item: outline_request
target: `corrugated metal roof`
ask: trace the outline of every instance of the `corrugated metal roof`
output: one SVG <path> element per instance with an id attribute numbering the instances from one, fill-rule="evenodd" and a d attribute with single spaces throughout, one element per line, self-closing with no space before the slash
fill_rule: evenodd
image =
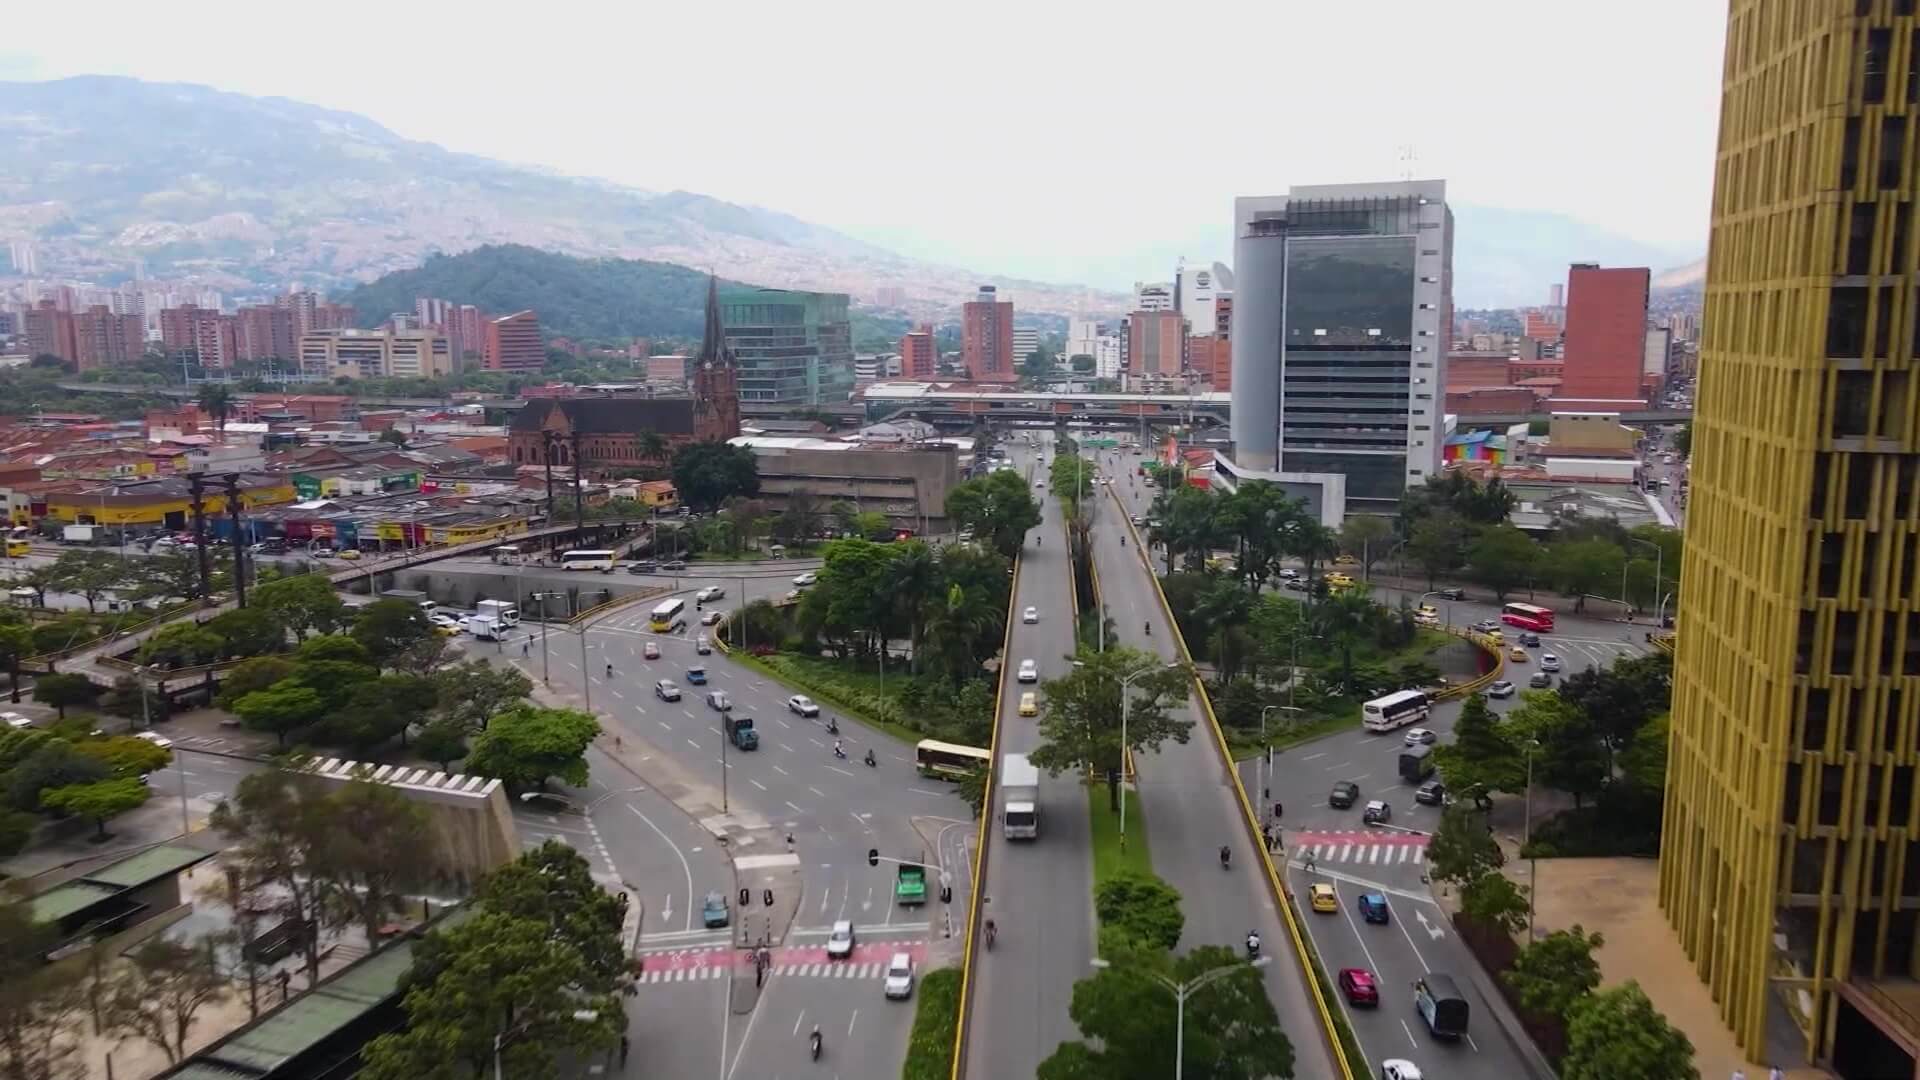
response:
<path id="1" fill-rule="evenodd" d="M 187 847 L 171 845 L 159 845 L 85 875 L 87 881 L 107 884 L 127 888 L 137 888 L 171 874 L 176 873 L 212 857 L 210 853 Z"/>
<path id="2" fill-rule="evenodd" d="M 53 923 L 79 912 L 94 904 L 119 894 L 122 890 L 118 887 L 94 884 L 84 881 L 74 881 L 56 887 L 33 898 L 29 908 L 32 921 L 38 923 Z"/>

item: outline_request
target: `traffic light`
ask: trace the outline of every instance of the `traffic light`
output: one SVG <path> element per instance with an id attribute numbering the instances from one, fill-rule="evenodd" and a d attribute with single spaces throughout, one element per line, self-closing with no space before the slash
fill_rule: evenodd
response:
<path id="1" fill-rule="evenodd" d="M 867 860 L 870 866 L 877 867 L 879 860 L 879 853 L 877 848 L 870 848 L 867 855 Z"/>

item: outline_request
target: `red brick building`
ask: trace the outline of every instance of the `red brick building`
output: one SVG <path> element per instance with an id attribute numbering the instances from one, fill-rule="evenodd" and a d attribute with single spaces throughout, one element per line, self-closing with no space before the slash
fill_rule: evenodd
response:
<path id="1" fill-rule="evenodd" d="M 528 310 L 492 319 L 486 323 L 484 365 L 487 370 L 538 372 L 543 369 L 546 357 L 535 312 Z"/>
<path id="2" fill-rule="evenodd" d="M 29 351 L 33 356 L 52 355 L 64 361 L 77 363 L 78 347 L 73 317 L 70 312 L 60 309 L 55 300 L 43 300 L 24 314 L 22 331 L 27 340 Z"/>
<path id="3" fill-rule="evenodd" d="M 79 371 L 104 366 L 124 366 L 137 362 L 144 354 L 145 336 L 143 321 L 139 314 L 113 314 L 107 305 L 92 305 L 86 311 L 72 316 L 74 338 L 77 351 L 74 360 Z"/>
<path id="4" fill-rule="evenodd" d="M 933 379 L 937 373 L 938 351 L 932 327 L 923 323 L 902 337 L 899 348 L 901 359 L 901 377 L 911 379 Z"/>
<path id="5" fill-rule="evenodd" d="M 1019 376 L 1013 343 L 1013 302 L 999 300 L 994 286 L 981 286 L 975 300 L 963 304 L 962 345 L 962 363 L 968 379 L 975 382 L 1016 382 Z"/>
<path id="6" fill-rule="evenodd" d="M 236 316 L 237 357 L 247 361 L 261 361 L 273 359 L 297 363 L 296 313 L 287 307 L 272 305 L 261 305 L 241 309 Z"/>
<path id="7" fill-rule="evenodd" d="M 201 366 L 207 368 L 228 368 L 238 360 L 237 321 L 233 316 L 223 316 L 218 311 L 184 303 L 180 308 L 165 309 L 159 314 L 163 347 L 170 356 L 194 355 Z"/>
<path id="8" fill-rule="evenodd" d="M 555 466 L 573 466 L 576 437 L 582 473 L 665 464 L 679 447 L 693 442 L 729 440 L 741 434 L 737 361 L 726 343 L 717 296 L 717 280 L 710 280 L 703 344 L 693 363 L 691 398 L 647 398 L 620 396 L 530 397 L 514 417 L 509 428 L 509 458 L 516 466 L 543 466 L 550 446 Z M 657 434 L 663 445 L 651 454 L 648 445 Z"/>
<path id="9" fill-rule="evenodd" d="M 1137 311 L 1130 314 L 1128 320 L 1128 359 L 1131 373 L 1138 375 L 1176 375 L 1186 367 L 1186 326 L 1184 316 L 1175 311 Z"/>
<path id="10" fill-rule="evenodd" d="M 1650 271 L 1646 268 L 1602 268 L 1594 264 L 1574 264 L 1569 273 L 1569 291 L 1562 356 L 1562 385 L 1555 397 L 1556 407 L 1636 408 L 1644 405 L 1641 388 L 1644 357 Z"/>

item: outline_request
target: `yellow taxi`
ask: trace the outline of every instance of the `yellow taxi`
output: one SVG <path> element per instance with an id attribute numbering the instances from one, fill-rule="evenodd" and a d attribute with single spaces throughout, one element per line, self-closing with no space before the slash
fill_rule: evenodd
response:
<path id="1" fill-rule="evenodd" d="M 1025 692 L 1021 697 L 1018 708 L 1019 714 L 1024 717 L 1030 717 L 1037 716 L 1037 695 L 1033 692 Z"/>
<path id="2" fill-rule="evenodd" d="M 1343 566 L 1351 566 L 1358 565 L 1358 560 L 1353 556 L 1349 554 L 1342 554 L 1333 559 L 1334 565 Z"/>
<path id="3" fill-rule="evenodd" d="M 1529 659 L 1529 654 L 1522 648 L 1518 646 L 1514 646 L 1509 649 L 1508 658 L 1510 662 L 1517 663 L 1527 662 Z"/>
<path id="4" fill-rule="evenodd" d="M 1310 904 L 1313 911 L 1323 913 L 1338 913 L 1338 899 L 1334 886 L 1327 883 L 1315 883 L 1309 888 Z"/>
<path id="5" fill-rule="evenodd" d="M 1342 572 L 1330 572 L 1324 575 L 1324 579 L 1330 587 L 1343 587 L 1350 586 L 1355 582 L 1351 576 Z"/>
<path id="6" fill-rule="evenodd" d="M 1417 609 L 1416 616 L 1432 619 L 1437 619 L 1439 612 L 1432 604 L 1421 604 Z"/>
<path id="7" fill-rule="evenodd" d="M 359 550 L 351 548 L 339 550 L 338 557 L 343 560 L 352 561 L 362 558 Z"/>

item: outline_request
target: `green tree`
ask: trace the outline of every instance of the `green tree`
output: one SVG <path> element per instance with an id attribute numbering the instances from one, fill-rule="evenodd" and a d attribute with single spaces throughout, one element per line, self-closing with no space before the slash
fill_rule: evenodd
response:
<path id="1" fill-rule="evenodd" d="M 324 574 L 299 574 L 255 585 L 250 595 L 250 605 L 275 619 L 285 632 L 297 640 L 307 633 L 330 634 L 347 621 L 345 604 Z"/>
<path id="2" fill-rule="evenodd" d="M 1653 715 L 1667 711 L 1670 705 L 1672 659 L 1668 654 L 1657 652 L 1648 656 L 1620 659 L 1608 668 L 1587 668 L 1565 676 L 1557 690 L 1559 696 L 1575 704 L 1597 725 L 1610 746 L 1617 750 L 1624 750 Z"/>
<path id="3" fill-rule="evenodd" d="M 1432 590 L 1438 577 L 1453 570 L 1460 565 L 1471 534 L 1466 522 L 1450 511 L 1440 511 L 1421 520 L 1414 527 L 1406 546 L 1407 553 L 1425 572 L 1428 590 Z"/>
<path id="4" fill-rule="evenodd" d="M 587 858 L 563 842 L 551 838 L 485 877 L 476 893 L 476 900 L 487 908 L 544 924 L 555 938 L 566 942 L 578 953 L 596 983 L 611 983 L 626 967 L 626 955 L 620 940 L 627 900 L 602 888 L 594 879 Z"/>
<path id="5" fill-rule="evenodd" d="M 1619 757 L 1618 761 L 1628 780 L 1632 785 L 1648 795 L 1658 796 L 1665 790 L 1670 732 L 1669 717 L 1663 714 L 1644 725 L 1636 734 L 1631 744 Z"/>
<path id="6" fill-rule="evenodd" d="M 39 677 L 35 683 L 34 697 L 37 702 L 55 707 L 59 718 L 65 718 L 67 707 L 74 706 L 87 707 L 92 705 L 101 694 L 100 688 L 84 675 L 72 673 L 55 673 Z"/>
<path id="7" fill-rule="evenodd" d="M 1506 722 L 1518 736 L 1518 746 L 1534 745 L 1534 776 L 1539 782 L 1575 796 L 1576 808 L 1599 793 L 1610 776 L 1611 758 L 1601 731 L 1587 712 L 1553 692 L 1528 690 L 1521 705 L 1509 712 Z"/>
<path id="8" fill-rule="evenodd" d="M 758 495 L 760 484 L 755 456 L 750 448 L 733 446 L 718 440 L 683 445 L 673 456 L 672 478 L 681 501 L 697 510 L 706 511 L 714 509 L 730 497 Z"/>
<path id="9" fill-rule="evenodd" d="M 326 874 L 319 855 L 333 826 L 321 783 L 312 777 L 281 768 L 244 775 L 230 797 L 215 806 L 210 824 L 231 842 L 222 861 L 236 872 L 238 889 L 246 906 L 276 922 L 291 922 L 309 987 L 319 981 L 319 934 Z"/>
<path id="10" fill-rule="evenodd" d="M 112 778 L 45 790 L 40 795 L 41 803 L 48 808 L 69 812 L 92 820 L 96 828 L 96 840 L 108 839 L 105 826 L 106 820 L 145 804 L 152 792 L 138 776 Z"/>
<path id="11" fill-rule="evenodd" d="M 1159 1080 L 1174 1071 L 1176 1007 L 1173 991 L 1161 980 L 1191 984 L 1207 978 L 1204 988 L 1194 991 L 1186 1004 L 1184 1067 L 1187 1075 L 1236 1078 L 1293 1077 L 1294 1057 L 1289 1039 L 1280 1026 L 1258 970 L 1240 960 L 1232 949 L 1207 945 L 1175 960 L 1144 947 L 1105 957 L 1110 965 L 1075 984 L 1070 1013 L 1086 1041 L 1067 1041 L 1039 1066 L 1038 1080 Z"/>
<path id="12" fill-rule="evenodd" d="M 89 612 L 95 612 L 98 598 L 130 580 L 131 570 L 126 560 L 109 551 L 84 549 L 61 552 L 52 567 L 57 589 L 80 595 L 87 600 Z"/>
<path id="13" fill-rule="evenodd" d="M 1504 856 L 1492 835 L 1484 813 L 1476 810 L 1463 803 L 1455 802 L 1446 807 L 1428 848 L 1427 863 L 1432 877 L 1464 886 L 1488 873 L 1496 872 L 1504 862 Z"/>
<path id="14" fill-rule="evenodd" d="M 1157 749 L 1167 738 L 1185 744 L 1195 722 L 1174 715 L 1171 709 L 1188 699 L 1191 675 L 1185 667 L 1167 666 L 1156 656 L 1130 647 L 1114 646 L 1104 652 L 1082 651 L 1066 675 L 1042 682 L 1041 744 L 1031 755 L 1032 762 L 1054 774 L 1089 763 L 1108 778 L 1110 805 L 1118 808 L 1118 779 L 1121 762 L 1122 679 L 1132 678 L 1128 693 L 1127 738 L 1134 753 Z"/>
<path id="15" fill-rule="evenodd" d="M 1526 926 L 1529 908 L 1525 891 L 1502 874 L 1490 871 L 1465 884 L 1460 891 L 1462 912 L 1484 926 L 1495 927 L 1509 934 L 1517 933 Z"/>
<path id="16" fill-rule="evenodd" d="M 1693 422 L 1689 420 L 1671 437 L 1670 444 L 1673 452 L 1683 458 L 1689 457 L 1691 448 L 1691 440 L 1693 432 Z"/>
<path id="17" fill-rule="evenodd" d="M 1475 693 L 1466 700 L 1454 728 L 1452 741 L 1435 748 L 1434 760 L 1448 788 L 1456 797 L 1473 799 L 1483 811 L 1491 807 L 1491 795 L 1497 792 L 1517 792 L 1523 790 L 1527 778 L 1524 756 L 1509 730 L 1489 708 L 1483 695 Z"/>
<path id="18" fill-rule="evenodd" d="M 112 767 L 97 758 L 80 753 L 72 743 L 43 732 L 36 732 L 33 741 L 21 740 L 21 746 L 14 748 L 18 758 L 5 776 L 9 801 L 17 810 L 30 812 L 42 809 L 44 793 L 52 789 L 85 785 L 112 778 Z"/>
<path id="19" fill-rule="evenodd" d="M 424 811 L 390 785 L 357 779 L 332 791 L 325 797 L 324 815 L 329 827 L 319 833 L 314 862 L 319 883 L 318 902 L 327 921 L 334 925 L 357 925 L 371 942 L 379 940 L 381 927 L 402 907 L 413 890 L 434 880 L 438 869 L 436 851 Z"/>
<path id="20" fill-rule="evenodd" d="M 54 925 L 35 921 L 28 901 L 0 896 L 0 1076 L 12 1080 L 65 1080 L 76 1075 L 77 1041 L 69 1037 L 83 1023 L 85 998 L 79 991 L 78 973 L 69 965 L 47 965 L 44 955 L 57 944 Z"/>
<path id="21" fill-rule="evenodd" d="M 1027 533 L 1041 522 L 1041 511 L 1026 483 L 1016 471 L 1002 470 L 957 485 L 949 491 L 945 505 L 947 517 L 970 529 L 1003 557 L 1012 559 L 1019 553 Z"/>
<path id="22" fill-rule="evenodd" d="M 214 423 L 218 432 L 224 437 L 224 427 L 234 408 L 235 400 L 231 390 L 226 385 L 215 383 L 203 383 L 197 395 L 197 401 L 200 407 Z"/>
<path id="23" fill-rule="evenodd" d="M 1591 595 L 1606 598 L 1618 590 L 1626 557 L 1621 547 L 1607 540 L 1594 539 L 1564 540 L 1548 546 L 1543 563 L 1544 573 L 1561 592 L 1575 597 L 1574 613 L 1584 612 L 1587 598 Z"/>
<path id="24" fill-rule="evenodd" d="M 296 659 L 303 663 L 332 661 L 368 666 L 374 665 L 373 657 L 368 648 L 355 638 L 340 634 L 323 634 L 302 641 L 295 652 Z"/>
<path id="25" fill-rule="evenodd" d="M 467 753 L 466 728 L 450 720 L 435 720 L 426 725 L 415 738 L 413 749 L 420 756 L 439 765 L 443 771 L 450 771 L 453 762 L 465 757 Z"/>
<path id="26" fill-rule="evenodd" d="M 109 769 L 112 776 L 138 778 L 168 765 L 173 759 L 172 751 L 144 739 L 131 736 L 112 736 L 107 738 L 90 739 L 73 745 L 76 752 L 99 761 Z"/>
<path id="27" fill-rule="evenodd" d="M 1500 524 L 1483 528 L 1469 547 L 1468 560 L 1476 580 L 1494 591 L 1497 602 L 1504 603 L 1509 593 L 1531 580 L 1539 553 L 1538 545 L 1522 531 L 1510 525 Z"/>
<path id="28" fill-rule="evenodd" d="M 362 1075 L 367 1080 L 477 1080 L 494 1075 L 496 1059 L 502 1074 L 529 1080 L 549 1080 L 558 1076 L 562 1057 L 581 1059 L 614 1045 L 627 1020 L 610 983 L 596 981 L 575 947 L 553 937 L 541 922 L 485 909 L 459 926 L 430 934 L 420 945 L 402 1005 L 408 1019 L 404 1030 L 375 1038 L 365 1048 Z"/>
<path id="29" fill-rule="evenodd" d="M 180 622 L 161 627 L 145 640 L 139 649 L 138 656 L 141 663 L 168 669 L 196 666 L 213 662 L 219 658 L 225 645 L 224 640 L 216 633 L 200 625 L 190 622 Z"/>
<path id="30" fill-rule="evenodd" d="M 1021 376 L 1030 383 L 1039 384 L 1046 384 L 1055 375 L 1055 363 L 1053 355 L 1043 346 L 1030 352 L 1022 359 Z"/>
<path id="31" fill-rule="evenodd" d="M 225 671 L 220 682 L 220 689 L 215 701 L 217 707 L 231 711 L 235 702 L 249 693 L 267 689 L 296 674 L 297 663 L 285 656 L 255 656 Z"/>
<path id="32" fill-rule="evenodd" d="M 22 851 L 31 839 L 34 828 L 37 822 L 33 815 L 0 806 L 0 858 L 10 857 Z M 0 1045 L 0 1066 L 5 1062 L 5 1047 Z M 4 1069 L 0 1067 L 0 1075 L 5 1075 Z M 4 1009 L 4 1002 L 0 1002 L 0 1010 Z M 4 1041 L 4 1035 L 0 1035 L 0 1041 Z"/>
<path id="33" fill-rule="evenodd" d="M 1372 565 L 1382 556 L 1387 553 L 1388 543 L 1392 535 L 1392 526 L 1388 519 L 1373 514 L 1355 514 L 1348 517 L 1341 527 L 1339 535 L 1341 549 L 1361 560 L 1363 575 L 1370 575 Z"/>
<path id="34" fill-rule="evenodd" d="M 171 1064 L 178 1064 L 184 1057 L 197 1012 L 230 996 L 231 990 L 220 965 L 213 937 L 203 937 L 188 943 L 161 937 L 152 937 L 131 951 L 128 965 L 112 989 L 105 1011 L 107 1030 L 156 1045 Z"/>
<path id="35" fill-rule="evenodd" d="M 437 635 L 437 631 L 423 610 L 416 604 L 406 600 L 384 599 L 375 601 L 360 608 L 351 631 L 352 638 L 363 646 L 371 660 L 379 666 L 389 666 L 394 659 L 414 645 Z"/>
<path id="36" fill-rule="evenodd" d="M 1580 924 L 1568 929 L 1555 931 L 1522 947 L 1511 968 L 1500 976 L 1514 989 L 1522 1006 L 1544 1015 L 1567 1016 L 1577 1002 L 1599 986 L 1600 971 L 1592 952 L 1604 944 L 1604 937 L 1597 932 L 1588 935 Z"/>
<path id="37" fill-rule="evenodd" d="M 1328 596 L 1314 606 L 1313 619 L 1323 638 L 1334 647 L 1340 659 L 1339 682 L 1342 689 L 1350 692 L 1354 687 L 1354 654 L 1356 649 L 1372 639 L 1374 628 L 1379 616 L 1379 609 L 1373 602 L 1365 585 L 1357 586 Z"/>
<path id="38" fill-rule="evenodd" d="M 587 784 L 588 768 L 583 754 L 602 729 L 591 714 L 574 710 L 538 708 L 521 704 L 495 717 L 486 730 L 474 740 L 466 762 L 468 773 L 499 778 L 515 789 L 539 788 L 551 777 L 577 787 Z"/>
<path id="39" fill-rule="evenodd" d="M 35 652 L 30 629 L 22 624 L 0 624 L 0 663 L 4 663 L 9 677 L 9 692 L 11 701 L 17 704 L 20 700 L 19 677 L 19 665 L 21 660 Z"/>
<path id="40" fill-rule="evenodd" d="M 438 715 L 470 731 L 485 731 L 488 719 L 526 700 L 533 691 L 533 681 L 511 667 L 497 667 L 482 660 L 470 660 L 436 672 L 433 677 L 434 709 Z"/>
<path id="41" fill-rule="evenodd" d="M 283 651 L 287 645 L 286 629 L 272 614 L 255 608 L 228 610 L 208 620 L 204 628 L 222 638 L 221 658 L 250 657 Z"/>
<path id="42" fill-rule="evenodd" d="M 1630 981 L 1618 987 L 1588 995 L 1577 1001 L 1567 1018 L 1568 1050 L 1559 1067 L 1562 1080 L 1613 1080 L 1631 1076 L 1639 1080 L 1698 1080 L 1699 1073 L 1693 1062 L 1694 1047 L 1684 1033 L 1671 1026 L 1652 1004 L 1636 982 Z"/>
<path id="43" fill-rule="evenodd" d="M 244 695 L 233 704 L 233 710 L 248 727 L 275 734 L 280 746 L 285 747 L 288 735 L 316 723 L 326 712 L 327 702 L 311 687 L 294 685 L 290 681 Z"/>
<path id="44" fill-rule="evenodd" d="M 1184 925 L 1179 893 L 1158 878 L 1123 871 L 1097 885 L 1095 897 L 1096 912 L 1103 928 L 1115 928 L 1145 944 L 1169 951 L 1178 944 Z"/>
<path id="45" fill-rule="evenodd" d="M 403 739 L 409 726 L 424 721 L 436 698 L 435 689 L 431 681 L 414 675 L 388 674 L 353 686 L 342 706 L 326 717 L 318 736 L 321 740 L 365 753 L 398 736 Z"/>
<path id="46" fill-rule="evenodd" d="M 922 645 L 929 597 L 935 594 L 941 580 L 940 565 L 935 551 L 922 541 L 913 540 L 896 546 L 891 562 L 886 571 L 887 582 L 897 614 L 907 624 L 911 653 L 911 670 L 917 673 L 923 669 Z"/>
<path id="47" fill-rule="evenodd" d="M 389 427 L 379 433 L 378 440 L 397 447 L 404 447 L 407 442 L 407 437 L 395 428 Z"/>

